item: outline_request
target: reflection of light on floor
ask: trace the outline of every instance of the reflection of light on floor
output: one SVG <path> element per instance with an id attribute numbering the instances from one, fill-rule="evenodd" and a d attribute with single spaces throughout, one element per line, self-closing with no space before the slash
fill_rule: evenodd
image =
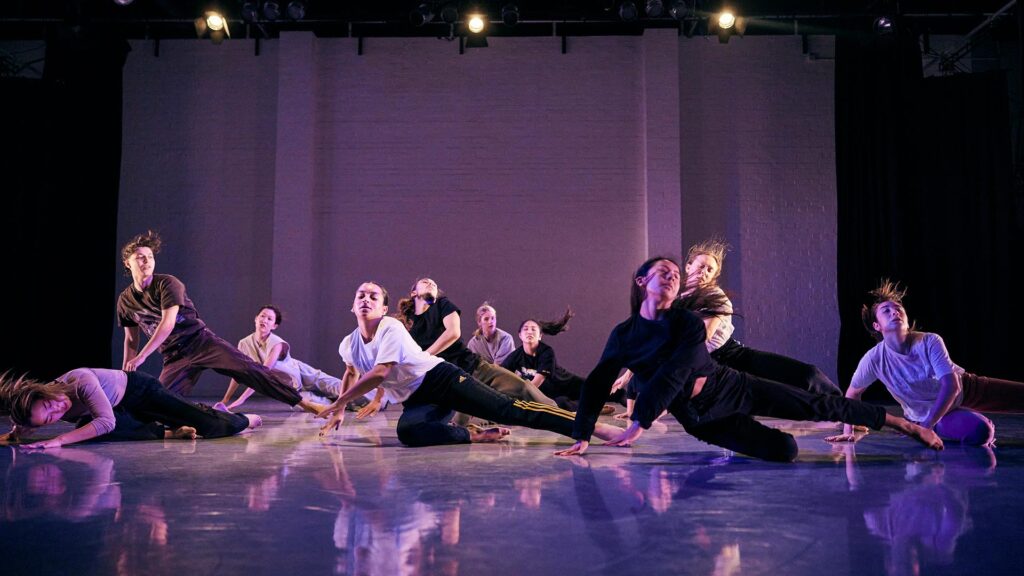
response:
<path id="1" fill-rule="evenodd" d="M 732 544 L 723 546 L 716 557 L 713 576 L 732 576 L 740 573 L 741 564 L 740 559 L 740 552 L 738 544 Z"/>

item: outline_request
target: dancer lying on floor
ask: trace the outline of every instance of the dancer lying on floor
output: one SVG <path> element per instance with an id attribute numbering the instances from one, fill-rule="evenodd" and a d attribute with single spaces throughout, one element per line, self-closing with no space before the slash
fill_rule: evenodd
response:
<path id="1" fill-rule="evenodd" d="M 14 425 L 11 431 L 0 438 L 4 442 L 20 441 L 35 428 L 62 420 L 77 424 L 77 428 L 53 438 L 24 445 L 28 449 L 48 449 L 101 437 L 113 440 L 148 440 L 170 438 L 194 439 L 198 436 L 209 439 L 230 436 L 260 425 L 262 421 L 259 416 L 219 412 L 205 406 L 196 405 L 163 388 L 158 380 L 144 373 L 79 367 L 50 382 L 44 382 L 7 376 L 0 382 L 0 413 L 8 414 Z"/>
<path id="2" fill-rule="evenodd" d="M 707 351 L 705 325 L 692 310 L 720 310 L 720 295 L 699 287 L 684 299 L 679 299 L 680 267 L 670 258 L 656 257 L 644 262 L 634 274 L 631 297 L 632 316 L 613 329 L 601 359 L 584 384 L 573 435 L 579 442 L 557 455 L 582 454 L 587 449 L 593 426 L 617 375 L 624 366 L 633 370 L 639 391 L 629 428 L 608 444 L 628 447 L 666 408 L 694 438 L 754 457 L 775 461 L 794 461 L 799 451 L 793 436 L 760 423 L 752 417 L 758 415 L 797 420 L 839 421 L 878 429 L 889 426 L 935 449 L 942 449 L 942 442 L 934 432 L 886 412 L 881 407 L 830 395 L 814 394 L 715 364 Z"/>
<path id="3" fill-rule="evenodd" d="M 952 362 L 942 338 L 937 334 L 914 330 L 902 304 L 906 291 L 885 279 L 871 294 L 873 302 L 862 307 L 862 318 L 865 328 L 879 343 L 862 357 L 846 393 L 846 398 L 859 399 L 876 380 L 880 380 L 902 407 L 907 418 L 937 432 L 941 438 L 966 444 L 984 446 L 991 445 L 995 439 L 994 423 L 979 412 L 1006 413 L 1024 413 L 1024 383 L 990 378 L 969 373 Z M 843 434 L 827 438 L 832 441 L 858 441 L 848 425 Z"/>
<path id="4" fill-rule="evenodd" d="M 496 441 L 509 432 L 505 428 L 478 430 L 449 424 L 454 411 L 502 424 L 519 425 L 556 432 L 568 436 L 573 430 L 573 414 L 553 406 L 511 398 L 483 384 L 456 366 L 426 352 L 413 340 L 400 321 L 386 316 L 389 297 L 384 288 L 372 281 L 361 284 L 355 295 L 352 309 L 359 327 L 342 341 L 339 351 L 346 368 L 343 378 L 343 392 L 336 402 L 320 415 L 330 418 L 320 431 L 322 435 L 339 426 L 343 421 L 346 403 L 379 387 L 390 403 L 404 403 L 404 410 L 397 424 L 398 439 L 406 446 L 419 446 Z M 593 434 L 605 439 L 617 436 L 621 429 L 597 422 Z"/>

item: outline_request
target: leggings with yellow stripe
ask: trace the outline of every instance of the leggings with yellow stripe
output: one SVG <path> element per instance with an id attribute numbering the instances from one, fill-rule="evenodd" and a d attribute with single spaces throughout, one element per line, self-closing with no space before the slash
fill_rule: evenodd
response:
<path id="1" fill-rule="evenodd" d="M 465 443 L 470 442 L 469 431 L 465 428 L 448 424 L 455 411 L 502 424 L 522 426 L 555 432 L 569 437 L 572 432 L 575 414 L 559 408 L 535 402 L 514 399 L 488 387 L 450 363 L 442 362 L 428 372 L 420 386 L 404 403 L 404 410 L 398 422 L 397 429 L 398 438 L 403 444 L 413 447 Z"/>

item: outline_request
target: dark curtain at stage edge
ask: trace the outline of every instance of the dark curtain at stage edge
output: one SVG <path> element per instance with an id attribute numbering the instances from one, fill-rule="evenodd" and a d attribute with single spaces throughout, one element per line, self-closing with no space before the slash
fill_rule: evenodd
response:
<path id="1" fill-rule="evenodd" d="M 0 160 L 4 208 L 0 233 L 4 254 L 2 299 L 5 309 L 4 336 L 0 351 L 0 370 L 30 371 L 36 377 L 50 377 L 77 366 L 111 366 L 110 338 L 114 313 L 114 275 L 111 267 L 117 262 L 116 229 L 121 154 L 122 72 L 128 48 L 127 42 L 100 36 L 90 37 L 86 28 L 60 27 L 47 40 L 44 80 L 0 79 L 0 119 L 7 151 Z"/>
<path id="2" fill-rule="evenodd" d="M 861 356 L 874 342 L 861 325 L 859 309 L 882 276 L 898 280 L 910 289 L 904 305 L 921 330 L 941 333 L 954 361 L 969 371 L 995 377 L 1024 379 L 1024 363 L 1020 363 L 1019 334 L 1024 318 L 1024 299 L 1020 298 L 1017 268 L 1023 264 L 1021 199 L 1014 186 L 1006 77 L 1002 73 L 921 79 L 920 57 L 914 37 L 887 44 L 855 38 L 837 38 L 836 113 L 838 211 L 838 297 L 841 316 L 839 375 L 845 388 Z"/>

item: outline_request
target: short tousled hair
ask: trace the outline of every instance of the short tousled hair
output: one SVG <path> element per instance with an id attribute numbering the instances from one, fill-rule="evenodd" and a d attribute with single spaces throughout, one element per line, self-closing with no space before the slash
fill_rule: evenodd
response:
<path id="1" fill-rule="evenodd" d="M 280 308 L 273 304 L 267 304 L 260 307 L 257 314 L 265 309 L 269 309 L 275 313 L 276 325 L 279 327 L 283 322 L 283 315 Z"/>
<path id="2" fill-rule="evenodd" d="M 901 288 L 898 282 L 894 282 L 887 278 L 883 278 L 880 282 L 879 286 L 868 293 L 871 298 L 871 303 L 862 305 L 861 310 L 861 317 L 863 325 L 870 335 L 877 341 L 882 341 L 882 334 L 878 331 L 874 329 L 873 325 L 876 321 L 876 315 L 878 307 L 882 304 L 888 301 L 894 302 L 902 307 L 902 302 L 905 297 L 907 292 L 907 288 Z M 909 329 L 914 330 L 917 326 L 911 325 Z"/>
<path id="3" fill-rule="evenodd" d="M 147 230 L 146 232 L 135 236 L 131 239 L 122 247 L 121 252 L 122 262 L 127 261 L 136 250 L 141 247 L 146 247 L 150 248 L 154 255 L 158 253 L 162 245 L 162 240 L 159 234 L 152 230 Z"/>

